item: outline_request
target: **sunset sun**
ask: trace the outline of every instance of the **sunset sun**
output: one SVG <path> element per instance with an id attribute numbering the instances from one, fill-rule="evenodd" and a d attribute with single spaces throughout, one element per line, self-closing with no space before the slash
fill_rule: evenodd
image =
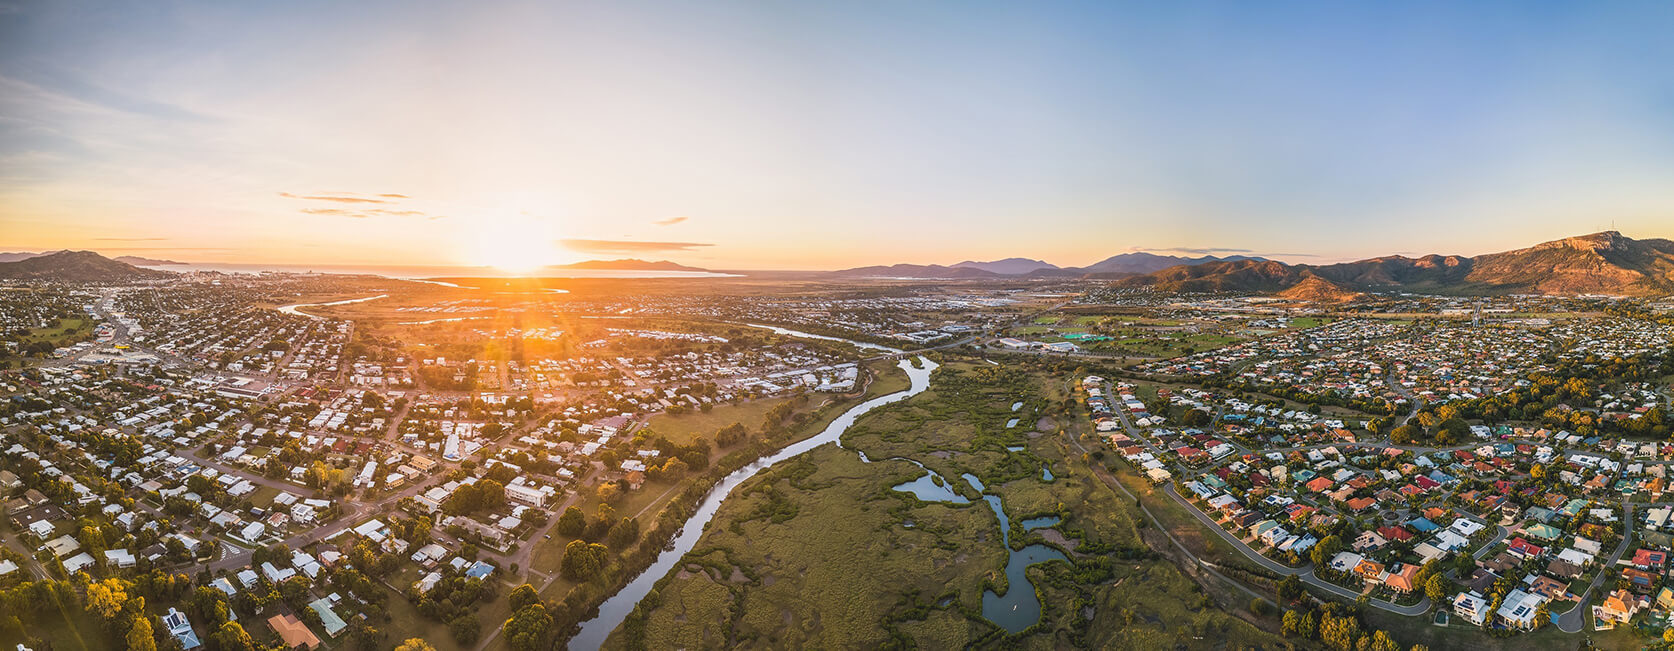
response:
<path id="1" fill-rule="evenodd" d="M 560 260 L 553 226 L 549 221 L 523 214 L 514 214 L 487 218 L 470 225 L 466 240 L 470 248 L 468 259 L 473 264 L 491 267 L 510 274 L 529 274 Z"/>

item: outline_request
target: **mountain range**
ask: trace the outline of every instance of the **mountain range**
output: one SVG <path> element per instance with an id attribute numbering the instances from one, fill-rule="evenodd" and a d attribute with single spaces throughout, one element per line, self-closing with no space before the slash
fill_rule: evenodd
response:
<path id="1" fill-rule="evenodd" d="M 616 260 L 592 260 L 554 266 L 550 268 L 564 269 L 593 270 L 663 271 L 700 272 L 707 272 L 707 269 L 683 265 L 668 261 L 648 261 L 637 259 L 620 259 Z"/>
<path id="2" fill-rule="evenodd" d="M 1208 255 L 1197 258 L 1138 252 L 1115 255 L 1085 267 L 1061 267 L 1039 260 L 1016 257 L 985 262 L 965 261 L 950 266 L 906 264 L 862 267 L 831 272 L 833 276 L 854 278 L 869 277 L 967 279 L 1015 277 L 1116 277 L 1154 272 L 1181 265 L 1197 265 L 1212 262 L 1262 259 L 1243 256 L 1216 257 Z"/>
<path id="3" fill-rule="evenodd" d="M 0 279 L 49 280 L 72 282 L 111 282 L 172 277 L 174 273 L 141 268 L 128 263 L 110 259 L 90 251 L 69 251 L 65 250 L 0 262 Z"/>
<path id="4" fill-rule="evenodd" d="M 1613 230 L 1547 242 L 1527 248 L 1472 257 L 1432 255 L 1415 258 L 1393 256 L 1326 265 L 1295 265 L 1272 261 L 1249 260 L 1210 262 L 1192 266 L 1179 266 L 1117 280 L 1116 285 L 1175 291 L 1227 291 L 1306 295 L 1316 300 L 1344 300 L 1359 292 L 1386 290 L 1465 295 L 1525 293 L 1553 295 L 1605 295 L 1654 296 L 1674 294 L 1674 242 L 1666 239 L 1635 240 Z"/>
<path id="5" fill-rule="evenodd" d="M 123 255 L 111 259 L 133 265 L 152 266 L 174 266 L 188 264 L 183 262 L 163 259 L 156 259 L 137 256 Z M 28 252 L 0 252 L 0 263 L 14 262 L 68 251 L 66 250 L 58 251 Z"/>
<path id="6" fill-rule="evenodd" d="M 1266 293 L 1313 301 L 1349 300 L 1366 291 L 1404 291 L 1447 294 L 1489 294 L 1528 293 L 1558 295 L 1674 295 L 1674 242 L 1666 239 L 1635 240 L 1613 230 L 1543 243 L 1523 249 L 1475 256 L 1431 255 L 1413 258 L 1398 255 L 1327 265 L 1292 264 L 1250 256 L 1204 256 L 1195 258 L 1140 252 L 1119 254 L 1085 267 L 1067 268 L 1028 258 L 1008 258 L 989 262 L 967 261 L 950 266 L 903 264 L 863 267 L 830 272 L 833 277 L 879 277 L 956 279 L 1098 278 L 1114 280 L 1118 286 L 1149 287 L 1167 291 L 1198 292 L 1220 291 Z"/>

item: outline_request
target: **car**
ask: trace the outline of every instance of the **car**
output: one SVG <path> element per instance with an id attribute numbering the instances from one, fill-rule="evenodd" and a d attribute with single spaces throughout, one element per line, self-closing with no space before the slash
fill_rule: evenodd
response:
<path id="1" fill-rule="evenodd" d="M 551 535 L 549 534 L 548 534 L 544 536 L 544 539 L 549 540 L 551 539 Z"/>

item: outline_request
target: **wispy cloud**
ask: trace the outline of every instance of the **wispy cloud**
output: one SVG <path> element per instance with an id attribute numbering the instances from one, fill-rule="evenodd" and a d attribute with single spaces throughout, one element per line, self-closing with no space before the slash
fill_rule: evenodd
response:
<path id="1" fill-rule="evenodd" d="M 92 238 L 96 241 L 132 242 L 164 241 L 171 239 L 164 237 L 97 237 L 99 238 Z"/>
<path id="2" fill-rule="evenodd" d="M 633 254 L 690 251 L 703 247 L 715 246 L 708 243 L 643 241 L 620 240 L 570 239 L 564 239 L 559 242 L 568 249 L 584 253 L 616 253 Z"/>
<path id="3" fill-rule="evenodd" d="M 361 211 L 347 209 L 331 208 L 305 208 L 300 211 L 305 214 L 324 215 L 332 215 L 359 218 L 363 218 L 369 215 Z"/>
<path id="4" fill-rule="evenodd" d="M 408 195 L 396 193 L 381 193 L 374 195 L 340 192 L 309 194 L 298 194 L 280 191 L 279 196 L 293 199 L 350 205 L 355 207 L 308 207 L 299 209 L 304 214 L 338 216 L 356 219 L 363 219 L 382 216 L 395 217 L 423 217 L 430 220 L 444 219 L 445 215 L 434 215 L 418 210 L 394 207 L 400 200 L 411 199 Z M 378 206 L 391 206 L 389 207 L 357 207 L 361 205 Z"/>
<path id="5" fill-rule="evenodd" d="M 684 222 L 688 220 L 688 217 L 680 216 L 655 221 L 654 224 L 660 226 L 670 226 Z"/>
<path id="6" fill-rule="evenodd" d="M 279 196 L 287 198 L 315 201 L 356 204 L 378 204 L 391 203 L 388 199 L 365 197 L 344 193 L 332 194 L 300 195 L 287 192 L 279 192 Z"/>

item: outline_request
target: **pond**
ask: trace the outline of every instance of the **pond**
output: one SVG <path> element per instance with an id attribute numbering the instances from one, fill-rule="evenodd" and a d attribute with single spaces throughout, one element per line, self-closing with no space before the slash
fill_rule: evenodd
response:
<path id="1" fill-rule="evenodd" d="M 1012 418 L 1006 423 L 1006 428 L 1012 428 L 1016 426 L 1020 422 L 1020 418 Z"/>
<path id="2" fill-rule="evenodd" d="M 968 504 L 970 500 L 960 495 L 938 474 L 926 468 L 919 462 L 909 459 L 903 459 L 917 466 L 925 471 L 925 475 L 913 481 L 904 483 L 894 486 L 893 490 L 911 493 L 921 501 L 930 502 L 946 502 L 958 504 Z"/>
<path id="3" fill-rule="evenodd" d="M 1012 633 L 1017 633 L 1035 624 L 1040 618 L 1041 605 L 1035 591 L 1035 586 L 1027 579 L 1026 570 L 1029 565 L 1056 560 L 1068 561 L 1061 552 L 1045 545 L 1030 545 L 1020 550 L 1012 550 L 1009 545 L 1009 519 L 1004 512 L 1000 497 L 985 492 L 982 496 L 998 519 L 1003 545 L 1009 554 L 1005 571 L 1008 587 L 1004 596 L 988 589 L 983 592 L 982 616 Z M 967 473 L 962 478 L 979 491 L 985 490 L 981 482 L 974 476 Z M 1026 528 L 1033 522 L 1038 522 L 1047 518 L 1036 518 L 1022 523 Z"/>
<path id="4" fill-rule="evenodd" d="M 1042 473 L 1042 480 L 1046 482 L 1050 482 L 1055 479 L 1054 475 L 1050 471 L 1049 467 L 1043 466 Z"/>

